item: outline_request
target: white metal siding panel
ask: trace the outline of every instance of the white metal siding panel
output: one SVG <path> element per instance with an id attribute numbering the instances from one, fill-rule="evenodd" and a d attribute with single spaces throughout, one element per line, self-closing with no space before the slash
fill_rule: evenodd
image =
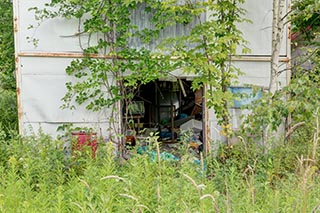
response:
<path id="1" fill-rule="evenodd" d="M 38 27 L 39 21 L 35 20 L 34 12 L 28 9 L 34 7 L 42 8 L 45 3 L 50 1 L 40 0 L 16 0 L 19 5 L 19 12 L 18 10 L 20 24 L 18 34 L 18 38 L 20 49 L 20 51 L 24 51 L 50 52 L 57 51 L 61 52 L 65 51 L 70 52 L 81 51 L 77 37 L 62 37 L 65 36 L 69 36 L 75 34 L 78 30 L 77 20 L 65 20 L 59 19 L 47 20 L 43 21 Z M 38 46 L 34 46 L 33 43 L 28 41 L 27 37 L 34 38 L 39 40 Z M 34 28 L 28 29 L 31 24 Z"/>
<path id="2" fill-rule="evenodd" d="M 269 87 L 270 71 L 270 62 L 261 62 L 247 61 L 245 62 L 234 62 L 235 66 L 239 68 L 244 74 L 239 77 L 239 81 L 240 85 L 254 85 L 259 86 L 265 88 Z M 280 75 L 278 79 L 281 85 L 286 85 L 286 72 L 285 72 L 281 75 Z M 280 71 L 282 68 L 285 69 L 285 67 L 281 66 Z M 286 65 L 286 63 L 283 64 Z"/>
<path id="3" fill-rule="evenodd" d="M 66 76 L 44 75 L 24 75 L 22 83 L 22 96 L 23 108 L 25 119 L 31 122 L 96 122 L 98 121 L 103 122 L 107 122 L 107 115 L 112 111 L 107 109 L 105 113 L 101 112 L 97 113 L 90 112 L 82 106 L 78 106 L 76 110 L 62 109 L 60 108 L 62 104 L 61 98 L 63 97 L 66 92 L 64 83 L 67 78 Z M 101 116 L 104 114 L 106 116 Z"/>
<path id="4" fill-rule="evenodd" d="M 239 26 L 243 33 L 245 39 L 249 42 L 248 46 L 251 50 L 251 55 L 271 55 L 272 28 L 272 0 L 246 0 L 246 2 L 243 6 L 247 11 L 246 17 L 253 22 L 251 23 L 243 23 Z M 287 45 L 288 45 L 286 41 L 288 36 L 288 31 L 285 27 L 283 40 L 281 48 L 280 55 L 287 55 Z M 283 13 L 285 14 L 287 10 Z M 285 3 L 288 5 L 288 2 Z"/>
<path id="5" fill-rule="evenodd" d="M 81 107 L 75 112 L 68 110 L 64 111 L 59 108 L 62 104 L 60 100 L 66 92 L 65 86 L 65 82 L 72 78 L 65 74 L 65 69 L 71 60 L 70 58 L 65 58 L 49 57 L 50 53 L 80 53 L 79 41 L 77 37 L 64 37 L 72 35 L 78 31 L 78 24 L 77 20 L 67 20 L 57 19 L 44 21 L 40 26 L 35 29 L 28 29 L 29 25 L 37 26 L 37 22 L 34 18 L 34 13 L 27 10 L 36 6 L 41 8 L 48 0 L 14 0 L 16 23 L 16 30 L 15 34 L 16 40 L 16 55 L 23 53 L 41 53 L 48 54 L 48 57 L 30 57 L 26 56 L 17 58 L 17 75 L 20 105 L 19 106 L 22 116 L 20 116 L 20 121 L 26 133 L 29 126 L 33 126 L 35 133 L 40 126 L 46 132 L 55 135 L 55 130 L 58 125 L 57 122 L 80 122 L 79 125 L 96 125 L 100 126 L 100 120 L 105 130 L 108 125 L 99 119 L 105 117 L 98 114 L 88 112 Z M 251 56 L 265 56 L 269 57 L 271 54 L 271 34 L 272 12 L 272 0 L 247 0 L 243 7 L 247 9 L 247 17 L 253 21 L 253 24 L 241 24 L 240 27 L 244 34 L 245 39 L 250 41 L 249 47 L 252 51 Z M 264 87 L 268 86 L 269 78 L 270 62 L 266 61 L 262 62 L 258 62 L 253 59 L 248 59 L 248 61 L 241 61 L 233 62 L 246 74 L 239 78 L 241 84 L 254 84 Z M 210 129 L 210 135 L 211 139 L 221 139 L 213 110 L 210 110 L 208 121 Z M 161 33 L 160 38 L 166 37 L 169 34 L 182 34 L 187 30 L 178 25 Z M 285 56 L 290 48 L 287 41 L 287 30 L 282 45 L 281 54 Z M 141 11 L 134 14 L 134 20 L 148 20 L 147 14 L 143 14 L 143 7 Z M 27 41 L 26 37 L 33 37 L 40 40 L 37 47 Z M 285 71 L 279 79 L 285 85 L 286 72 Z M 139 28 L 151 26 L 149 22 L 140 23 Z M 85 45 L 88 37 L 82 36 L 81 40 Z M 153 41 L 149 47 L 154 48 L 157 42 Z M 283 69 L 286 68 L 287 63 L 283 63 Z M 139 44 L 138 41 L 133 40 L 132 43 Z M 238 125 L 238 120 L 233 123 Z"/>

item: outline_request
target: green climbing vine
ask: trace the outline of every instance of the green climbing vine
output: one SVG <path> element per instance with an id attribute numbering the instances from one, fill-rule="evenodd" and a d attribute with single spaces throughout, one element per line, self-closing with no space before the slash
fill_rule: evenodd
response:
<path id="1" fill-rule="evenodd" d="M 66 70 L 68 74 L 76 77 L 79 81 L 66 83 L 67 93 L 62 99 L 64 103 L 63 107 L 75 108 L 77 104 L 85 104 L 88 110 L 96 111 L 112 107 L 114 113 L 118 111 L 120 102 L 122 108 L 128 104 L 133 97 L 137 87 L 167 75 L 172 70 L 181 68 L 185 73 L 192 73 L 198 76 L 193 83 L 193 88 L 198 89 L 208 84 L 206 96 L 209 107 L 213 107 L 226 136 L 230 134 L 231 127 L 229 121 L 228 102 L 232 100 L 232 94 L 227 89 L 241 72 L 231 64 L 231 56 L 237 54 L 237 49 L 241 44 L 245 53 L 248 49 L 244 46 L 245 42 L 236 24 L 246 21 L 243 17 L 245 11 L 240 7 L 244 0 L 218 0 L 214 1 L 192 0 L 181 1 L 175 0 L 93 0 L 89 1 L 81 0 L 53 0 L 42 9 L 31 8 L 35 13 L 38 20 L 60 17 L 68 19 L 79 19 L 78 33 L 74 34 L 80 38 L 87 37 L 89 45 L 85 46 L 80 43 L 85 55 L 84 59 L 74 59 Z M 148 14 L 148 27 L 141 28 L 133 19 L 136 10 Z M 167 35 L 165 39 L 159 39 L 159 35 L 169 28 L 178 25 L 184 27 L 184 34 Z M 156 49 L 148 46 L 152 42 L 160 45 Z M 111 120 L 115 123 L 115 116 L 111 116 Z M 98 39 L 91 40 L 93 36 Z"/>
<path id="2" fill-rule="evenodd" d="M 237 24 L 244 22 L 249 21 L 243 17 L 245 14 L 245 10 L 241 8 L 241 4 L 245 2 L 244 0 L 219 0 L 215 1 L 200 1 L 193 5 L 193 7 L 189 8 L 188 12 L 195 15 L 200 21 L 191 31 L 189 35 L 166 40 L 165 45 L 170 46 L 171 54 L 180 59 L 176 61 L 178 67 L 182 68 L 184 72 L 196 74 L 198 77 L 193 80 L 193 88 L 197 89 L 207 85 L 206 96 L 208 107 L 214 109 L 217 117 L 218 121 L 222 128 L 222 134 L 226 136 L 227 142 L 232 130 L 230 122 L 230 115 L 228 110 L 230 103 L 234 98 L 229 88 L 236 80 L 241 73 L 231 62 L 231 57 L 237 54 L 240 48 L 243 53 L 248 53 L 249 49 L 245 46 L 246 42 L 243 38 Z M 200 19 L 206 15 L 206 20 Z"/>

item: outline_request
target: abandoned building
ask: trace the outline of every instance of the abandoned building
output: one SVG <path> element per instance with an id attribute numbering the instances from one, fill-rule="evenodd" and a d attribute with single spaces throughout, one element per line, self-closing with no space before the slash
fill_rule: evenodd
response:
<path id="1" fill-rule="evenodd" d="M 30 25 L 38 26 L 34 14 L 28 9 L 36 6 L 40 8 L 48 1 L 42 0 L 14 0 L 16 65 L 19 112 L 19 125 L 21 134 L 25 135 L 36 133 L 40 130 L 53 136 L 57 135 L 57 129 L 61 124 L 71 123 L 77 126 L 91 127 L 104 137 L 109 126 L 108 118 L 111 109 L 95 112 L 87 111 L 84 106 L 78 106 L 76 110 L 66 109 L 61 109 L 61 99 L 66 92 L 65 82 L 75 80 L 65 73 L 65 69 L 73 59 L 84 57 L 77 38 L 65 35 L 73 35 L 77 30 L 77 20 L 64 20 L 60 18 L 51 19 L 44 22 L 35 30 L 29 30 Z M 129 111 L 126 115 L 123 110 L 119 108 L 120 119 L 126 119 L 129 126 L 137 132 L 144 129 L 148 131 L 159 130 L 161 139 L 173 142 L 177 139 L 177 130 L 191 130 L 198 136 L 197 140 L 211 141 L 211 148 L 215 148 L 217 142 L 223 140 L 214 110 L 208 108 L 203 100 L 203 90 L 194 91 L 190 88 L 194 77 L 180 72 L 172 73 L 172 78 L 162 79 L 141 86 L 128 107 Z M 244 74 L 238 78 L 239 83 L 230 88 L 232 92 L 244 92 L 250 95 L 252 91 L 249 85 L 259 86 L 262 90 L 268 87 L 270 75 L 272 8 L 272 0 L 257 1 L 253 0 L 247 0 L 243 7 L 247 10 L 246 18 L 250 19 L 253 23 L 242 23 L 239 27 L 251 50 L 251 54 L 234 57 L 232 61 Z M 236 130 L 241 124 L 240 115 L 247 113 L 240 108 L 243 104 L 250 103 L 249 99 L 235 100 L 235 104 L 229 109 L 232 116 L 232 127 Z M 287 26 L 282 44 L 280 60 L 283 68 L 290 66 L 290 49 L 289 26 Z M 286 85 L 290 78 L 290 73 L 284 71 L 279 78 L 279 85 Z M 136 22 L 148 20 L 142 8 L 135 16 Z M 38 41 L 37 47 L 25 38 L 35 36 Z M 123 123 L 119 121 L 119 129 Z M 177 27 L 176 31 L 183 30 Z"/>

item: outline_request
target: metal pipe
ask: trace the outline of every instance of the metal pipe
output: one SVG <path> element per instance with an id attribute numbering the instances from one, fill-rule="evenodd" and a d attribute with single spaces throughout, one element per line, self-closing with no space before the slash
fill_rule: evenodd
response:
<path id="1" fill-rule="evenodd" d="M 253 62 L 270 62 L 271 60 L 271 56 L 262 56 L 255 55 L 251 56 L 233 56 L 231 57 L 231 61 L 236 61 Z M 280 56 L 279 58 L 279 62 L 288 62 L 288 60 L 289 60 L 287 56 Z"/>
<path id="2" fill-rule="evenodd" d="M 13 15 L 14 35 L 14 40 L 15 48 L 14 46 L 15 52 L 15 67 L 16 87 L 17 102 L 18 120 L 18 125 L 19 133 L 22 134 L 22 114 L 23 116 L 21 97 L 21 73 L 20 68 L 21 70 L 20 63 L 18 53 L 20 50 L 18 38 L 19 38 L 19 29 L 20 29 L 19 25 L 19 21 L 18 16 L 19 18 L 19 0 L 13 0 Z"/>
<path id="3" fill-rule="evenodd" d="M 120 59 L 124 59 L 121 57 L 112 55 L 92 54 L 86 54 L 79 52 L 19 52 L 18 55 L 20 57 L 44 57 L 65 58 L 84 58 L 89 56 L 91 58 L 112 59 L 116 59 L 114 58 Z M 270 62 L 271 60 L 271 56 L 265 56 L 257 55 L 247 56 L 242 55 L 238 56 L 232 56 L 231 59 L 233 61 L 237 61 L 252 62 L 250 61 L 259 62 Z M 280 56 L 279 61 L 280 62 L 288 62 L 289 58 L 286 56 Z M 172 60 L 176 60 L 180 58 L 175 57 L 171 57 Z"/>
<path id="4" fill-rule="evenodd" d="M 205 155 L 208 155 L 212 150 L 211 151 L 210 139 L 211 141 L 210 137 L 209 118 L 209 113 L 208 115 L 209 110 L 207 104 L 207 99 L 205 95 L 207 93 L 208 87 L 205 83 L 202 89 L 202 128 L 202 137 L 203 141 L 202 142 Z"/>
<path id="5" fill-rule="evenodd" d="M 111 59 L 112 59 L 116 58 L 121 59 L 120 57 L 116 56 L 107 55 L 95 54 L 86 54 L 78 52 L 79 53 L 75 52 L 70 53 L 66 52 L 19 52 L 18 55 L 20 57 L 36 57 L 61 58 L 84 58 L 89 56 L 91 58 Z"/>
<path id="6" fill-rule="evenodd" d="M 174 136 L 175 131 L 174 120 L 174 114 L 175 108 L 173 104 L 173 86 L 174 82 L 171 83 L 170 99 L 170 103 L 171 107 L 170 106 L 171 114 L 171 141 L 173 144 L 175 139 Z"/>

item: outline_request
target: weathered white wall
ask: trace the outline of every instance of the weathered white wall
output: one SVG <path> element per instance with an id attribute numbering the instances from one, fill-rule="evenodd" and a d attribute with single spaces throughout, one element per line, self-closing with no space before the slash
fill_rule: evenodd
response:
<path id="1" fill-rule="evenodd" d="M 239 77 L 239 85 L 241 86 L 249 84 L 261 87 L 265 89 L 269 87 L 270 73 L 270 65 L 272 34 L 272 0 L 247 0 L 243 6 L 247 11 L 247 18 L 253 22 L 251 23 L 243 23 L 239 25 L 240 28 L 243 33 L 245 39 L 249 42 L 248 46 L 251 50 L 250 54 L 245 56 L 246 60 L 240 61 L 235 61 L 234 64 L 245 74 Z M 208 123 L 210 131 L 210 139 L 217 142 L 212 143 L 214 150 L 223 138 L 220 134 L 221 128 L 217 124 L 217 120 L 213 110 L 209 110 Z M 283 35 L 283 40 L 280 53 L 283 61 L 279 70 L 286 70 L 289 64 L 286 60 L 290 59 L 290 43 L 288 39 L 289 33 L 287 25 Z M 231 122 L 234 129 L 239 129 L 241 121 L 239 116 L 247 113 L 249 111 L 231 108 L 230 113 L 233 117 Z M 285 71 L 278 78 L 279 89 L 287 84 L 289 73 Z M 289 5 L 289 0 L 287 0 L 285 5 Z"/>
<path id="2" fill-rule="evenodd" d="M 15 14 L 15 31 L 17 66 L 17 77 L 19 93 L 19 98 L 20 122 L 21 132 L 25 134 L 30 132 L 30 126 L 33 132 L 37 132 L 39 127 L 45 132 L 55 135 L 57 126 L 65 122 L 69 122 L 76 123 L 80 125 L 90 125 L 96 128 L 106 129 L 108 127 L 107 116 L 110 111 L 95 113 L 89 112 L 80 107 L 75 111 L 59 109 L 62 104 L 61 99 L 65 94 L 66 90 L 65 85 L 66 82 L 73 79 L 65 74 L 65 69 L 73 58 L 65 57 L 56 57 L 51 53 L 61 53 L 66 54 L 81 53 L 81 49 L 79 45 L 79 38 L 70 36 L 78 32 L 78 22 L 74 20 L 57 19 L 44 21 L 39 27 L 34 17 L 34 13 L 28 9 L 36 6 L 40 8 L 47 0 L 14 0 Z M 250 55 L 245 60 L 233 62 L 246 74 L 239 78 L 240 85 L 248 84 L 252 84 L 268 88 L 270 71 L 270 63 L 268 60 L 271 54 L 271 34 L 272 12 L 272 0 L 247 0 L 243 7 L 247 9 L 247 18 L 254 22 L 251 24 L 247 23 L 239 25 L 244 34 L 245 39 L 249 41 L 248 45 L 252 51 Z M 214 112 L 210 109 L 209 116 L 207 121 L 210 128 L 210 138 L 216 140 L 221 139 L 215 117 Z M 284 35 L 284 41 L 282 44 L 281 55 L 285 57 L 288 55 L 287 30 Z M 27 37 L 33 37 L 39 40 L 37 47 L 27 41 Z M 282 85 L 286 85 L 286 72 L 279 78 Z M 86 45 L 87 40 L 87 36 L 81 36 L 82 45 Z M 174 32 L 180 34 L 185 30 L 177 27 Z M 47 57 L 40 57 L 39 53 L 47 54 Z M 237 115 L 243 112 L 234 111 L 233 114 Z M 28 29 L 31 24 L 36 28 Z M 234 124 L 237 125 L 239 121 L 234 120 Z M 139 14 L 134 14 L 136 20 Z M 149 47 L 153 48 L 155 43 Z M 36 55 L 31 57 L 32 53 Z M 144 15 L 142 11 L 140 15 Z M 283 66 L 285 69 L 286 63 Z"/>
<path id="3" fill-rule="evenodd" d="M 270 56 L 271 54 L 272 25 L 272 6 L 273 0 L 246 0 L 246 2 L 243 6 L 247 11 L 247 18 L 253 22 L 251 23 L 243 23 L 239 26 L 242 30 L 244 37 L 249 43 L 248 45 L 251 50 L 251 55 Z M 285 56 L 287 55 L 287 51 L 288 43 L 287 44 L 288 31 L 286 27 L 284 34 L 284 41 L 281 48 L 280 55 Z M 288 4 L 288 0 L 287 0 L 286 5 Z"/>
<path id="4" fill-rule="evenodd" d="M 78 126 L 90 126 L 100 131 L 104 132 L 109 126 L 108 115 L 110 115 L 110 109 L 97 113 L 89 112 L 82 106 L 78 106 L 76 110 L 64 109 L 60 109 L 63 103 L 61 99 L 67 91 L 65 85 L 66 81 L 74 81 L 77 80 L 67 75 L 65 70 L 73 58 L 65 57 L 54 57 L 49 54 L 56 53 L 64 53 L 68 54 L 81 53 L 81 49 L 79 46 L 79 41 L 77 37 L 63 37 L 73 35 L 77 30 L 77 21 L 73 20 L 65 20 L 59 19 L 43 21 L 39 27 L 34 17 L 34 13 L 27 9 L 36 6 L 40 8 L 46 1 L 34 0 L 17 0 L 13 2 L 15 7 L 16 29 L 15 37 L 16 43 L 17 69 L 18 88 L 19 90 L 19 112 L 20 130 L 22 134 L 37 133 L 39 129 L 52 135 L 56 135 L 57 127 L 65 123 L 73 123 Z M 26 38 L 33 37 L 39 40 L 37 47 Z M 46 57 L 39 57 L 38 53 L 49 55 Z M 35 28 L 28 29 L 31 24 Z M 84 43 L 87 38 L 82 37 Z M 36 55 L 31 57 L 32 53 Z"/>
<path id="5" fill-rule="evenodd" d="M 16 34 L 18 43 L 18 47 L 17 51 L 20 52 L 72 52 L 81 51 L 77 37 L 61 37 L 64 36 L 69 36 L 75 34 L 78 30 L 77 20 L 67 20 L 61 19 L 47 20 L 42 22 L 40 26 L 38 26 L 39 23 L 35 19 L 33 11 L 29 11 L 29 8 L 35 7 L 42 8 L 44 4 L 50 1 L 42 0 L 14 0 L 15 8 L 15 15 L 18 19 L 18 31 Z M 36 47 L 26 39 L 28 37 L 33 37 L 40 40 L 37 47 Z M 28 29 L 31 24 L 34 28 L 32 29 Z"/>
<path id="6" fill-rule="evenodd" d="M 40 126 L 44 131 L 54 135 L 56 134 L 56 128 L 63 123 L 74 123 L 78 125 L 91 126 L 97 129 L 106 129 L 108 125 L 108 118 L 111 110 L 101 111 L 98 113 L 89 112 L 82 106 L 78 106 L 76 110 L 64 109 L 60 108 L 63 103 L 61 99 L 67 91 L 65 85 L 66 81 L 73 81 L 77 80 L 65 74 L 65 69 L 72 59 L 61 58 L 29 57 L 21 57 L 19 62 L 20 66 L 20 100 L 22 113 L 20 119 L 23 129 L 23 133 L 30 132 L 30 125 L 35 133 Z"/>

